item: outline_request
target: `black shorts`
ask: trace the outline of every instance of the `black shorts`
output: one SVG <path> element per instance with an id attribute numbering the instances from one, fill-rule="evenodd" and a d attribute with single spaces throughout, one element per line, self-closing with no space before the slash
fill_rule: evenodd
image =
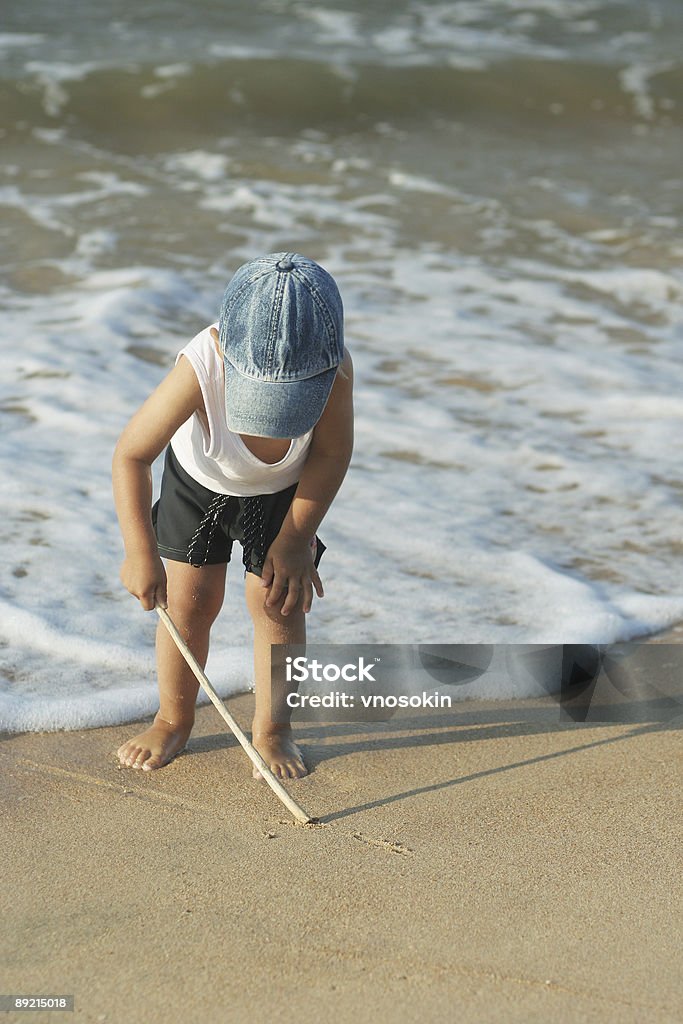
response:
<path id="1" fill-rule="evenodd" d="M 244 569 L 260 576 L 268 549 L 278 534 L 289 509 L 297 487 L 296 483 L 282 491 L 248 498 L 218 494 L 198 483 L 180 466 L 169 444 L 166 453 L 159 500 L 152 507 L 152 520 L 161 557 L 198 566 L 230 562 L 233 540 L 241 541 L 243 548 Z M 326 547 L 316 536 L 317 546 L 314 560 L 316 569 Z"/>

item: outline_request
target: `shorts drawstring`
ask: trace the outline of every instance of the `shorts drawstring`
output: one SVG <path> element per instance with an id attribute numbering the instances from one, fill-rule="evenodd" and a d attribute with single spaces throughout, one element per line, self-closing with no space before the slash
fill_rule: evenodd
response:
<path id="1" fill-rule="evenodd" d="M 253 569 L 254 564 L 262 567 L 265 557 L 265 520 L 263 504 L 260 496 L 239 497 L 242 516 L 243 542 L 243 563 L 245 567 L 245 577 L 246 572 Z"/>
<path id="2" fill-rule="evenodd" d="M 253 569 L 254 565 L 262 566 L 265 558 L 265 516 L 261 496 L 238 497 L 242 520 L 243 542 L 243 562 L 246 572 Z M 226 494 L 218 494 L 211 501 L 204 516 L 192 537 L 187 553 L 187 561 L 195 567 L 201 567 L 206 564 L 211 543 L 214 534 L 223 516 L 225 508 L 231 496 Z"/>
<path id="3" fill-rule="evenodd" d="M 191 539 L 187 554 L 188 562 L 195 567 L 201 567 L 206 564 L 210 544 L 216 529 L 221 519 L 226 505 L 229 500 L 230 496 L 225 494 L 219 494 L 212 499 L 203 518 Z M 203 554 L 202 560 L 198 562 L 193 560 L 196 547 L 208 526 L 208 533 L 204 541 Z"/>

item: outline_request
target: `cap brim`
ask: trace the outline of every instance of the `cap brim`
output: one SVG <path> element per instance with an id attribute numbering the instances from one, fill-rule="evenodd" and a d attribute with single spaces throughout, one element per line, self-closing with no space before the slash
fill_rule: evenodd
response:
<path id="1" fill-rule="evenodd" d="M 232 432 L 275 438 L 294 438 L 304 435 L 314 427 L 323 412 L 331 391 L 337 371 L 336 367 L 308 379 L 292 382 L 273 382 L 257 380 L 245 376 L 238 372 L 228 359 L 224 357 L 225 375 L 225 393 L 227 426 Z"/>

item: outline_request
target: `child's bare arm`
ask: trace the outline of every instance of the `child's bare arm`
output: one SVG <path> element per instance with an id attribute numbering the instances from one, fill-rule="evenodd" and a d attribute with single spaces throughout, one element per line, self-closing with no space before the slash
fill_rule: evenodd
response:
<path id="1" fill-rule="evenodd" d="M 292 611 L 303 592 L 303 610 L 310 611 L 314 587 L 319 597 L 323 597 L 323 588 L 313 561 L 314 557 L 310 543 L 339 489 L 348 469 L 353 449 L 353 367 L 347 350 L 322 417 L 316 425 L 308 456 L 292 503 L 278 535 L 268 551 L 262 575 L 263 586 L 272 588 L 265 603 L 271 607 L 280 601 L 286 587 L 288 594 L 281 610 L 284 616 Z"/>
<path id="2" fill-rule="evenodd" d="M 126 556 L 121 569 L 121 580 L 128 590 L 137 597 L 146 610 L 154 609 L 155 603 L 166 605 L 166 576 L 158 551 L 151 519 L 152 489 L 151 465 L 166 446 L 177 429 L 202 403 L 201 391 L 193 368 L 187 359 L 181 358 L 173 369 L 131 419 L 119 439 L 113 456 L 112 473 L 115 505 L 124 542 Z"/>

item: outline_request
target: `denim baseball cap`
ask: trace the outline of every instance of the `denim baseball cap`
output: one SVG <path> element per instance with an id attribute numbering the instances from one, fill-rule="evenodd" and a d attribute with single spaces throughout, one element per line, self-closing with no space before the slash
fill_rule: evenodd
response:
<path id="1" fill-rule="evenodd" d="M 258 257 L 237 269 L 224 294 L 219 321 L 220 344 L 224 359 L 227 426 L 231 431 L 265 437 L 294 438 L 307 433 L 319 419 L 327 402 L 344 349 L 342 301 L 334 278 L 317 263 L 297 253 L 281 252 Z"/>

